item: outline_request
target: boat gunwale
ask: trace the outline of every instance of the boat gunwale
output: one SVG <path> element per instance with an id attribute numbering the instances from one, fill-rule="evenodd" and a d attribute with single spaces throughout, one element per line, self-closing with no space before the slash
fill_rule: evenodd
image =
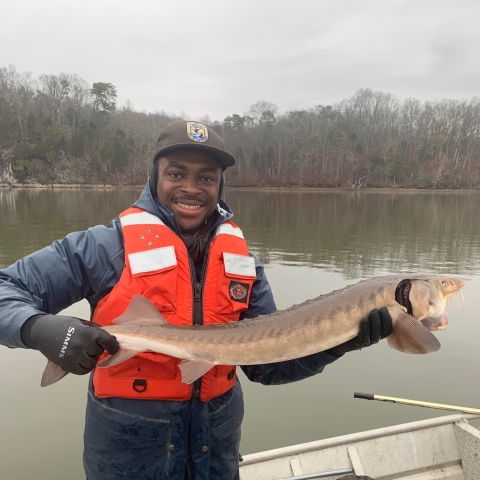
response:
<path id="1" fill-rule="evenodd" d="M 243 460 L 240 464 L 241 467 L 276 459 L 325 449 L 340 446 L 346 446 L 350 444 L 398 434 L 461 422 L 480 418 L 480 415 L 462 414 L 450 415 L 401 424 L 335 437 L 269 450 L 250 454 L 243 456 Z"/>

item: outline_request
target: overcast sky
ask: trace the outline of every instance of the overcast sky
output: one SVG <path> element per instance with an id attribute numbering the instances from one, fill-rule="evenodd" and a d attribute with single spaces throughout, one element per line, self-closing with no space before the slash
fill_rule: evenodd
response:
<path id="1" fill-rule="evenodd" d="M 480 0 L 238 0 L 85 0 L 73 2 L 62 0 L 0 0 L 0 66 L 15 65 L 19 71 L 31 71 L 36 78 L 41 74 L 76 73 L 90 84 L 97 82 L 110 82 L 117 87 L 119 108 L 129 99 L 136 110 L 184 112 L 192 119 L 208 114 L 214 121 L 235 113 L 243 114 L 255 101 L 264 100 L 277 103 L 280 112 L 334 103 L 351 96 L 361 87 L 393 93 L 401 99 L 411 96 L 421 99 L 468 98 L 480 94 Z"/>

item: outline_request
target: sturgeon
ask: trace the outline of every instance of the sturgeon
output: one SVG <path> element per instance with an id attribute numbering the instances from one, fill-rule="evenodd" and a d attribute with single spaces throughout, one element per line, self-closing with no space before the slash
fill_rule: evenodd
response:
<path id="1" fill-rule="evenodd" d="M 142 352 L 154 352 L 176 357 L 182 360 L 179 364 L 183 383 L 191 383 L 216 365 L 255 365 L 295 359 L 330 349 L 357 336 L 360 323 L 374 308 L 387 307 L 392 318 L 393 330 L 386 340 L 391 348 L 410 354 L 428 354 L 440 350 L 440 343 L 431 331 L 446 329 L 448 322 L 447 301 L 464 287 L 464 281 L 459 278 L 430 274 L 413 274 L 376 277 L 368 279 L 294 306 L 266 315 L 227 324 L 182 326 L 169 324 L 149 300 L 139 295 L 135 295 L 126 311 L 114 321 L 114 325 L 102 327 L 116 337 L 120 345 L 118 352 L 102 360 L 97 366 L 103 368 L 119 364 Z M 67 374 L 62 368 L 49 360 L 42 377 L 41 386 L 47 386 L 53 384 Z"/>

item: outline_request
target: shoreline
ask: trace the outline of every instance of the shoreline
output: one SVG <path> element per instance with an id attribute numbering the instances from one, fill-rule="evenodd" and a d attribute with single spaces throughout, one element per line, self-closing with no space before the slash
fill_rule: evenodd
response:
<path id="1" fill-rule="evenodd" d="M 11 189 L 96 189 L 100 190 L 103 189 L 107 190 L 124 189 L 130 188 L 132 189 L 143 188 L 145 185 L 118 185 L 96 184 L 47 184 L 33 183 L 29 184 L 17 183 L 13 184 L 9 183 L 0 183 L 0 188 Z"/>
<path id="2" fill-rule="evenodd" d="M 325 192 L 376 193 L 460 193 L 468 194 L 480 193 L 480 188 L 450 189 L 430 189 L 420 188 L 384 187 L 351 188 L 341 187 L 298 187 L 294 186 L 290 187 L 260 186 L 225 186 L 225 191 L 254 191 L 277 192 L 307 192 L 311 193 L 320 192 Z M 85 184 L 41 184 L 37 183 L 25 184 L 17 183 L 13 184 L 9 183 L 0 183 L 0 189 L 77 189 L 81 190 L 86 189 L 105 190 L 136 189 L 143 189 L 144 184 L 134 185 Z"/>

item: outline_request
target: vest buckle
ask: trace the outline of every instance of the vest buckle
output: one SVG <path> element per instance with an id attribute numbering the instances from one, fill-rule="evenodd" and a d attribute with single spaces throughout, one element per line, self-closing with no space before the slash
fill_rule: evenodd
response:
<path id="1" fill-rule="evenodd" d="M 147 388 L 147 384 L 146 380 L 138 379 L 137 379 L 133 381 L 133 385 L 132 386 L 135 391 L 139 393 L 141 393 L 145 392 Z"/>

